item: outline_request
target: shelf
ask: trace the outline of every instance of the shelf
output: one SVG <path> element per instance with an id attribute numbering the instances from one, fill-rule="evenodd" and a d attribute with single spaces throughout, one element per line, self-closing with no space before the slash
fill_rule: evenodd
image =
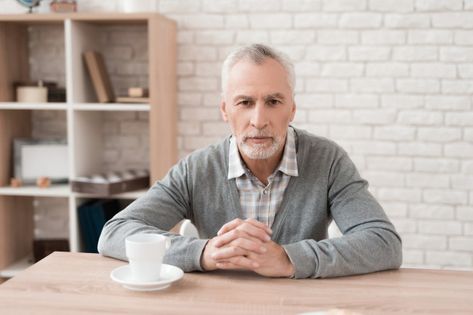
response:
<path id="1" fill-rule="evenodd" d="M 150 104 L 132 104 L 126 103 L 128 104 L 120 103 L 83 103 L 81 104 L 74 104 L 72 108 L 78 111 L 150 111 Z"/>
<path id="2" fill-rule="evenodd" d="M 125 103 L 84 103 L 82 104 L 76 104 L 72 106 L 73 109 L 79 111 L 150 111 L 150 104 L 145 104 L 139 103 L 135 104 Z M 0 102 L 0 110 L 67 110 L 69 106 L 65 103 L 29 103 L 7 102 Z"/>
<path id="3" fill-rule="evenodd" d="M 59 14 L 55 13 L 27 14 L 0 14 L 0 21 L 5 21 L 28 24 L 31 23 L 57 23 L 69 19 L 79 21 L 84 21 L 107 24 L 110 23 L 118 23 L 122 24 L 131 23 L 144 23 L 149 19 L 156 18 L 167 19 L 157 13 L 109 13 L 103 12 L 97 13 L 85 12 L 87 13 L 80 12 L 78 13 L 63 13 Z"/>
<path id="4" fill-rule="evenodd" d="M 118 194 L 110 195 L 102 195 L 90 194 L 71 192 L 70 185 L 64 184 L 62 185 L 53 185 L 48 188 L 41 188 L 34 186 L 27 186 L 15 188 L 13 187 L 0 187 L 0 196 L 21 196 L 44 197 L 66 197 L 73 196 L 77 197 L 94 198 L 101 198 L 132 199 L 136 199 L 140 197 L 146 193 L 147 189 L 126 192 Z"/>
<path id="5" fill-rule="evenodd" d="M 0 270 L 0 277 L 3 278 L 11 278 L 13 277 L 22 271 L 34 264 L 33 260 L 31 256 L 27 256 L 23 258 L 6 267 L 5 269 Z"/>
<path id="6" fill-rule="evenodd" d="M 16 110 L 66 110 L 67 108 L 67 104 L 65 103 L 28 103 L 8 102 L 0 102 L 0 110 L 7 110 L 11 109 Z"/>
<path id="7" fill-rule="evenodd" d="M 53 197 L 69 197 L 71 193 L 70 190 L 69 185 L 65 184 L 59 185 L 53 185 L 47 188 L 40 188 L 36 186 L 25 186 L 16 188 L 14 187 L 0 187 L 0 195 L 9 196 L 20 196 Z"/>
<path id="8" fill-rule="evenodd" d="M 176 22 L 161 15 L 157 12 L 129 14 L 125 13 L 100 13 L 45 14 L 24 14 L 0 15 L 0 66 L 7 66 L 0 82 L 0 166 L 3 185 L 7 185 L 14 164 L 10 144 L 17 138 L 39 137 L 52 135 L 56 127 L 61 136 L 66 135 L 69 155 L 68 169 L 71 179 L 78 174 L 99 174 L 107 165 L 111 170 L 130 163 L 123 157 L 132 156 L 137 168 L 149 168 L 151 182 L 163 178 L 178 159 L 177 140 L 177 84 L 176 67 L 177 45 L 176 38 L 177 26 Z M 81 251 L 81 232 L 77 208 L 88 199 L 120 199 L 120 205 L 145 195 L 148 189 L 107 196 L 71 192 L 70 183 L 46 188 L 41 188 L 31 185 L 18 188 L 0 187 L 0 240 L 0 253 L 3 263 L 15 261 L 27 255 L 31 250 L 31 242 L 34 238 L 34 197 L 61 198 L 68 206 L 62 205 L 68 216 L 68 238 L 71 251 Z M 116 95 L 122 94 L 131 83 L 149 87 L 149 103 L 98 103 L 95 90 L 83 62 L 82 51 L 97 50 L 106 57 L 113 58 L 114 41 L 111 34 L 122 32 L 138 32 L 137 45 L 132 47 L 135 58 L 118 62 L 118 68 L 123 61 L 125 68 L 133 69 L 138 64 L 138 73 L 130 75 L 130 83 L 118 81 L 122 86 L 115 91 Z M 67 91 L 67 101 L 60 103 L 15 103 L 14 82 L 30 82 L 35 76 L 29 60 L 43 60 L 47 51 L 31 49 L 33 41 L 42 40 L 43 34 L 52 38 L 52 44 L 60 57 L 56 58 L 61 67 L 57 74 Z M 118 160 L 107 161 L 104 153 L 115 136 L 114 128 L 104 128 L 109 121 L 120 121 L 117 140 L 112 147 L 121 151 Z M 121 138 L 121 128 L 126 135 L 135 133 L 139 146 L 127 147 L 126 138 Z M 138 121 L 135 129 L 122 127 L 122 120 Z M 113 82 L 123 75 L 117 68 L 108 74 Z M 53 110 L 57 112 L 42 115 L 41 111 Z M 5 264 L 1 264 L 0 269 L 6 268 Z M 41 125 L 43 119 L 49 123 Z M 40 119 L 39 124 L 33 119 Z"/>
<path id="9" fill-rule="evenodd" d="M 78 197 L 91 198 L 97 198 L 118 199 L 136 199 L 142 196 L 146 193 L 148 189 L 142 189 L 144 190 L 139 190 L 121 193 L 120 194 L 108 195 L 84 194 L 86 193 L 74 193 L 74 196 Z"/>

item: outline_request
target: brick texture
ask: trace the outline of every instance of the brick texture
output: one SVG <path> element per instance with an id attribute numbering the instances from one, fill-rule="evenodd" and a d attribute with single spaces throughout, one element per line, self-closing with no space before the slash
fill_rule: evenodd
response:
<path id="1" fill-rule="evenodd" d="M 361 173 L 371 184 L 370 188 L 386 210 L 404 239 L 404 265 L 409 266 L 473 269 L 473 181 L 473 118 L 472 112 L 473 74 L 473 1 L 455 0 L 269 0 L 261 1 L 159 0 L 159 11 L 178 22 L 178 141 L 180 157 L 224 137 L 230 132 L 219 116 L 220 64 L 232 48 L 257 41 L 272 45 L 289 54 L 294 61 L 297 75 L 296 102 L 299 110 L 294 125 L 339 142 L 351 155 Z M 139 26 L 107 27 L 99 36 L 116 92 L 121 93 L 130 84 L 147 84 L 146 35 Z M 133 166 L 147 165 L 147 115 L 131 113 L 107 113 L 103 129 L 108 144 L 104 152 L 104 170 Z M 30 28 L 31 78 L 54 80 L 64 85 L 65 77 L 63 65 L 51 61 L 64 59 L 64 35 L 57 26 L 35 26 Z M 40 138 L 62 137 L 66 135 L 65 114 L 47 111 L 35 114 L 34 135 Z M 82 11 L 108 11 L 118 9 L 112 1 L 86 0 L 79 4 Z M 47 212 L 39 210 L 37 233 L 43 237 L 46 230 L 41 224 Z M 58 220 L 56 212 L 51 211 L 51 222 L 67 226 L 67 220 Z"/>

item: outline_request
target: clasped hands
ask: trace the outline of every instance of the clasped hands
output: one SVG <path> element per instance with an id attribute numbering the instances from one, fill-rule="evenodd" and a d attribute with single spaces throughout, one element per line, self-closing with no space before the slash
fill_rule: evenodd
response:
<path id="1" fill-rule="evenodd" d="M 290 261 L 283 247 L 271 240 L 272 231 L 268 226 L 254 219 L 235 219 L 225 224 L 218 232 L 216 236 L 208 241 L 201 256 L 201 265 L 204 270 L 209 271 L 218 269 L 235 270 L 250 270 L 264 276 L 273 277 L 290 277 L 294 272 L 294 267 Z"/>

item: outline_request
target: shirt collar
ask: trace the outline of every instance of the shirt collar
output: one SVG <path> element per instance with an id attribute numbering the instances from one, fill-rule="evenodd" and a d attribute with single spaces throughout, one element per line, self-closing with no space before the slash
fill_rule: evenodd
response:
<path id="1" fill-rule="evenodd" d="M 288 127 L 287 133 L 287 137 L 286 141 L 283 155 L 280 163 L 277 170 L 282 172 L 287 175 L 292 176 L 298 176 L 298 171 L 296 149 L 294 129 L 292 127 Z M 245 170 L 244 163 L 241 158 L 237 146 L 236 139 L 233 135 L 230 139 L 229 152 L 229 160 L 228 179 L 237 178 L 245 174 Z"/>
<path id="2" fill-rule="evenodd" d="M 243 166 L 236 142 L 236 140 L 234 136 L 233 135 L 230 139 L 229 152 L 229 166 L 227 179 L 237 178 L 245 174 L 245 170 Z"/>

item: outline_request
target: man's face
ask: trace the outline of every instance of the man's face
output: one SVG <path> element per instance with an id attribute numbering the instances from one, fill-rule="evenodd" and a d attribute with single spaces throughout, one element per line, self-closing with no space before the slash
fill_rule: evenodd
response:
<path id="1" fill-rule="evenodd" d="M 223 119 L 229 123 L 233 134 L 236 138 L 240 153 L 251 159 L 267 159 L 281 152 L 285 142 L 288 125 L 293 120 L 295 113 L 295 106 L 285 70 L 277 61 L 269 58 L 259 65 L 251 61 L 243 60 L 234 65 L 229 74 L 226 90 L 221 103 L 220 108 Z"/>

